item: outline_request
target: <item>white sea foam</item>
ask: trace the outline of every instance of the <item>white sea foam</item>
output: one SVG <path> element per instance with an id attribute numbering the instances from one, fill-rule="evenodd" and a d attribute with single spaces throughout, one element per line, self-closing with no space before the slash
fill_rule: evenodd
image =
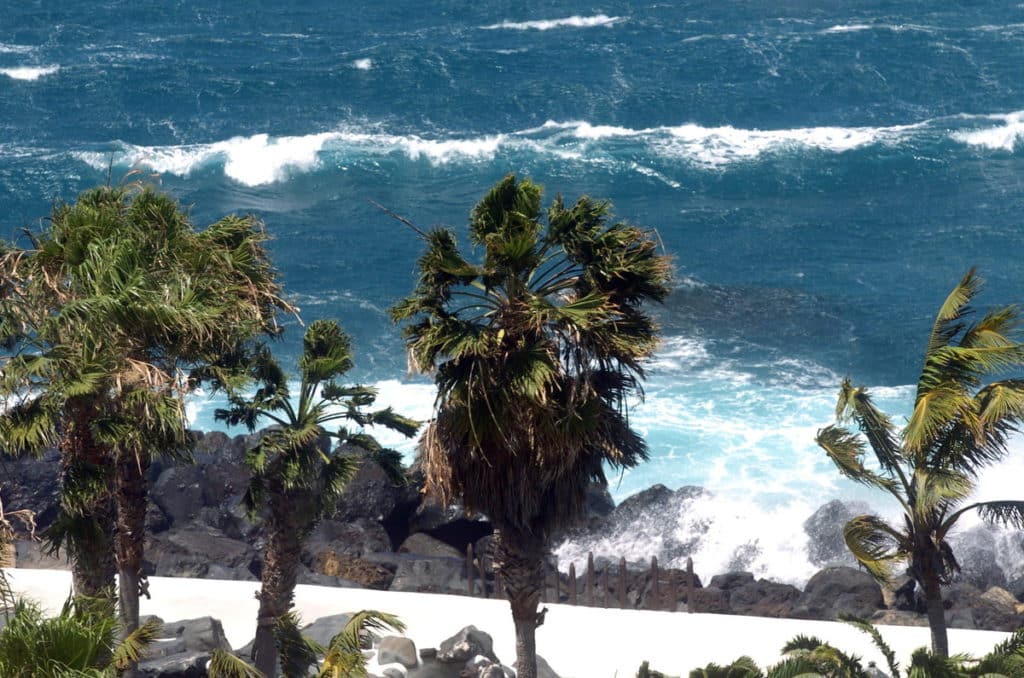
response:
<path id="1" fill-rule="evenodd" d="M 862 24 L 854 24 L 844 25 L 835 25 L 825 30 L 824 33 L 837 33 L 858 32 L 872 29 L 872 25 Z"/>
<path id="2" fill-rule="evenodd" d="M 115 163 L 146 168 L 157 172 L 184 176 L 217 159 L 224 163 L 224 171 L 227 176 L 244 185 L 257 186 L 280 181 L 293 171 L 300 172 L 316 168 L 319 164 L 319 154 L 325 143 L 336 136 L 330 132 L 313 135 L 271 138 L 266 134 L 259 134 L 249 137 L 237 137 L 221 142 L 210 144 L 153 147 L 126 145 L 114 157 Z M 102 169 L 109 159 L 108 155 L 95 152 L 78 153 L 78 157 L 94 167 Z"/>
<path id="3" fill-rule="evenodd" d="M 599 165 L 614 171 L 637 172 L 677 189 L 683 185 L 662 165 L 684 163 L 702 169 L 722 170 L 733 164 L 754 162 L 766 155 L 808 151 L 840 153 L 874 145 L 896 145 L 930 129 L 936 121 L 885 127 L 846 127 L 830 126 L 769 130 L 745 129 L 730 126 L 706 127 L 695 123 L 639 129 L 581 121 L 548 121 L 538 127 L 509 132 L 471 136 L 437 136 L 387 133 L 378 126 L 352 126 L 309 135 L 276 137 L 264 133 L 205 144 L 170 146 L 137 146 L 119 142 L 114 151 L 77 151 L 74 156 L 100 170 L 105 170 L 109 162 L 183 176 L 205 166 L 220 163 L 228 177 L 244 185 L 257 186 L 282 181 L 292 176 L 319 169 L 325 165 L 346 167 L 364 157 L 378 163 L 380 157 L 398 154 L 437 166 L 460 162 L 489 162 L 503 154 L 529 154 Z M 1004 121 L 1003 126 L 962 134 L 1017 135 L 1022 126 L 1020 114 L 985 118 Z M 652 161 L 641 164 L 630 144 L 644 147 Z M 340 159 L 337 163 L 325 163 L 325 157 Z M 978 144 L 988 138 L 979 136 Z"/>
<path id="4" fill-rule="evenodd" d="M 0 43 L 0 54 L 8 53 L 15 54 L 25 54 L 30 53 L 35 50 L 35 47 L 27 45 L 4 43 Z"/>
<path id="5" fill-rule="evenodd" d="M 374 65 L 373 60 L 369 58 L 361 58 L 353 61 L 352 65 L 354 69 L 366 71 L 372 69 Z"/>
<path id="6" fill-rule="evenodd" d="M 559 28 L 569 27 L 574 28 L 585 28 L 605 26 L 611 26 L 624 20 L 623 17 L 600 14 L 592 16 L 573 16 L 564 18 L 545 20 L 537 20 L 521 22 L 515 22 L 507 20 L 497 24 L 482 26 L 483 30 L 507 29 L 512 30 L 535 30 L 544 31 Z"/>
<path id="7" fill-rule="evenodd" d="M 55 73 L 61 69 L 56 65 L 48 65 L 50 66 L 0 68 L 0 74 L 4 75 L 17 80 L 34 81 L 51 74 Z"/>
<path id="8" fill-rule="evenodd" d="M 1012 152 L 1020 145 L 1024 143 L 1024 111 L 1019 111 L 1007 114 L 983 116 L 986 120 L 999 120 L 1002 124 L 971 130 L 962 130 L 951 133 L 951 137 L 955 140 L 968 145 L 990 149 Z"/>

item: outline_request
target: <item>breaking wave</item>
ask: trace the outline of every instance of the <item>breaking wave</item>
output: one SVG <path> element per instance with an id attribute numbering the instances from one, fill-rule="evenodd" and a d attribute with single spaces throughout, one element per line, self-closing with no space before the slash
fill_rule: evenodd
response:
<path id="1" fill-rule="evenodd" d="M 500 29 L 515 30 L 532 30 L 545 31 L 560 28 L 585 28 L 605 26 L 610 26 L 625 20 L 621 17 L 601 14 L 593 16 L 574 16 L 563 18 L 547 20 L 536 20 L 520 22 L 515 22 L 506 20 L 499 23 L 480 27 L 484 30 L 496 30 Z"/>

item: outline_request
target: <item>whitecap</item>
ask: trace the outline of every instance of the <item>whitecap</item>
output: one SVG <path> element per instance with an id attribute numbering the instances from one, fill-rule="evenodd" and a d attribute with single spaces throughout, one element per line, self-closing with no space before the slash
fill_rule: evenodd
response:
<path id="1" fill-rule="evenodd" d="M 50 75 L 57 72 L 61 67 L 55 65 L 39 67 L 24 67 L 0 68 L 0 74 L 5 75 L 13 79 L 29 81 L 34 81 L 44 76 Z"/>
<path id="2" fill-rule="evenodd" d="M 368 58 L 361 58 L 353 61 L 352 65 L 354 69 L 366 71 L 371 69 L 374 65 L 372 59 Z"/>
<path id="3" fill-rule="evenodd" d="M 992 150 L 1000 150 L 1013 152 L 1019 144 L 1024 144 L 1024 111 L 1017 111 L 1010 114 L 983 116 L 988 119 L 999 120 L 1003 124 L 985 128 L 970 130 L 962 130 L 951 133 L 951 138 L 967 145 L 986 148 Z"/>
<path id="4" fill-rule="evenodd" d="M 319 153 L 327 141 L 338 136 L 331 132 L 311 135 L 272 138 L 265 134 L 259 134 L 248 137 L 236 137 L 225 141 L 208 144 L 157 147 L 126 145 L 112 157 L 115 163 L 144 168 L 157 172 L 184 176 L 215 160 L 223 160 L 225 174 L 239 183 L 249 186 L 258 186 L 280 181 L 293 171 L 307 171 L 319 165 Z M 94 167 L 104 169 L 111 158 L 105 154 L 94 152 L 77 153 L 79 158 Z"/>
<path id="5" fill-rule="evenodd" d="M 851 24 L 849 25 L 835 25 L 823 31 L 825 33 L 837 33 L 858 32 L 872 29 L 872 25 L 862 24 Z"/>
<path id="6" fill-rule="evenodd" d="M 516 22 L 505 20 L 500 23 L 480 27 L 484 30 L 506 29 L 511 30 L 535 30 L 544 31 L 563 27 L 580 28 L 585 28 L 605 26 L 610 26 L 625 20 L 623 17 L 600 14 L 593 16 L 580 16 L 576 15 L 569 17 L 557 19 Z"/>

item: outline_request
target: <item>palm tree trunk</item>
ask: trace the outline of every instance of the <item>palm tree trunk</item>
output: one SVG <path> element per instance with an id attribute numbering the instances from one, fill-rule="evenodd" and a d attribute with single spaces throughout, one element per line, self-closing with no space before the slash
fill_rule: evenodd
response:
<path id="1" fill-rule="evenodd" d="M 120 618 L 123 639 L 139 628 L 139 610 L 140 584 L 144 554 L 145 518 L 147 497 L 146 472 L 149 466 L 149 456 L 141 452 L 138 456 L 131 452 L 121 451 L 117 460 L 115 484 L 115 499 L 117 507 L 117 529 L 115 540 L 119 585 L 118 593 Z M 134 664 L 121 675 L 132 678 L 136 673 Z"/>
<path id="2" fill-rule="evenodd" d="M 948 645 L 947 627 L 940 583 L 937 577 L 931 576 L 926 576 L 923 585 L 925 595 L 927 614 L 931 635 L 931 641 L 932 653 L 945 658 L 949 656 Z"/>
<path id="3" fill-rule="evenodd" d="M 543 539 L 521 530 L 502 529 L 496 533 L 497 557 L 496 567 L 501 574 L 510 603 L 516 634 L 516 678 L 537 678 L 537 669 L 535 633 L 539 622 L 537 609 L 543 585 L 543 563 L 546 545 Z"/>
<path id="4" fill-rule="evenodd" d="M 110 487 L 112 483 L 109 450 L 94 439 L 91 429 L 95 410 L 90 402 L 69 402 L 60 446 L 61 456 L 61 511 L 64 517 L 59 522 L 66 531 L 60 538 L 71 560 L 73 588 L 75 595 L 98 600 L 108 600 L 113 608 L 116 567 L 113 541 L 115 513 Z"/>
<path id="5" fill-rule="evenodd" d="M 252 659 L 257 669 L 270 678 L 278 675 L 278 653 L 274 631 L 277 620 L 291 609 L 300 561 L 303 530 L 301 509 L 285 495 L 278 495 L 270 500 L 270 513 L 266 525 L 267 539 L 261 576 L 261 591 L 257 596 L 260 602 L 258 614 L 256 635 L 252 650 Z"/>

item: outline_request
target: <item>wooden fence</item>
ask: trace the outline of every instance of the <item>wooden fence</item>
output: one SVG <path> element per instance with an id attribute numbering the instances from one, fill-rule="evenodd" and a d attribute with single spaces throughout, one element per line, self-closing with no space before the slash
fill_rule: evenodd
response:
<path id="1" fill-rule="evenodd" d="M 649 568 L 643 571 L 627 569 L 625 558 L 620 558 L 617 566 L 606 563 L 603 568 L 596 568 L 593 553 L 588 553 L 586 571 L 578 577 L 574 564 L 570 564 L 567 576 L 559 572 L 557 566 L 546 570 L 541 602 L 561 603 L 595 607 L 673 611 L 710 611 L 716 607 L 715 601 L 708 600 L 694 574 L 692 559 L 688 558 L 685 571 L 659 568 L 657 557 L 652 557 Z M 489 598 L 505 598 L 500 573 L 494 571 L 490 558 L 485 554 L 475 554 L 471 543 L 466 552 L 466 582 L 468 595 Z"/>

